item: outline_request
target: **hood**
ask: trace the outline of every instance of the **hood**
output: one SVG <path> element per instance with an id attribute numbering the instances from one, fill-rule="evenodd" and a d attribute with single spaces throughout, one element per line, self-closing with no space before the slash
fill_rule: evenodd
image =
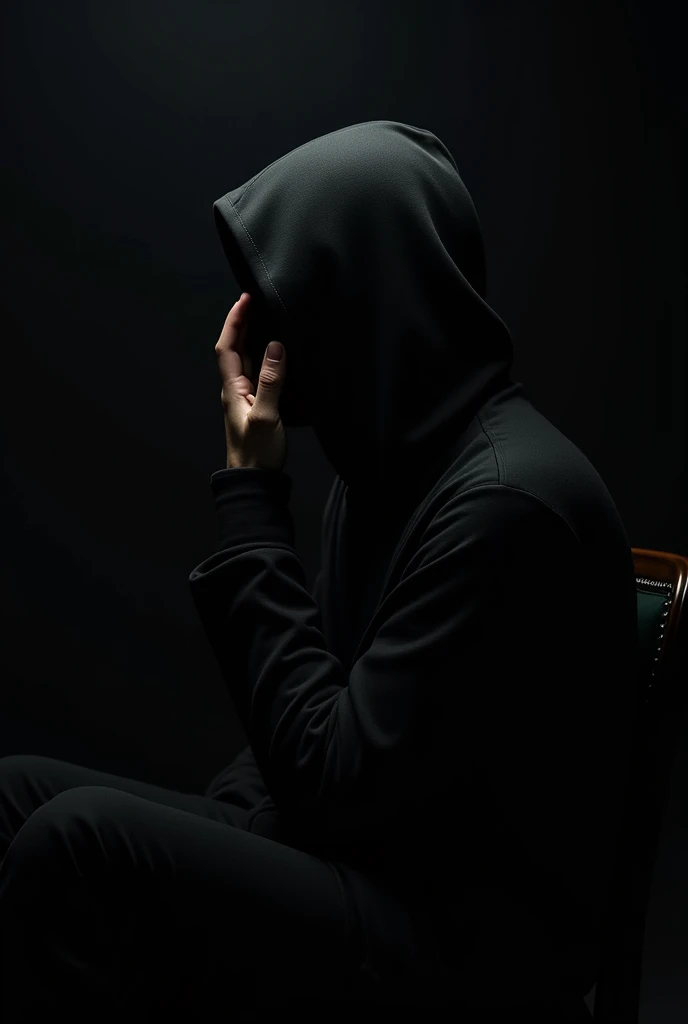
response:
<path id="1" fill-rule="evenodd" d="M 509 384 L 513 352 L 509 329 L 485 301 L 486 273 L 482 236 L 476 210 L 448 148 L 429 130 L 381 119 L 345 127 L 298 146 L 213 204 L 215 221 L 225 253 L 239 287 L 252 293 L 247 344 L 255 378 L 268 340 L 279 339 L 286 348 L 286 377 L 280 399 L 280 414 L 286 427 L 311 426 L 335 471 L 353 491 L 374 489 L 387 494 L 445 464 L 463 430 L 486 399 Z"/>

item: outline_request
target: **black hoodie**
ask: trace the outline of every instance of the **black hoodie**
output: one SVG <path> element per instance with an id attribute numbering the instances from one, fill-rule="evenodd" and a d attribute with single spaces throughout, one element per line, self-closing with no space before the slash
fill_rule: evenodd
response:
<path id="1" fill-rule="evenodd" d="M 285 426 L 311 425 L 337 474 L 323 516 L 321 571 L 311 596 L 294 545 L 289 476 L 265 469 L 222 469 L 211 476 L 219 527 L 219 548 L 189 575 L 192 596 L 248 737 L 263 795 L 255 829 L 335 861 L 351 904 L 361 913 L 360 870 L 390 886 L 409 906 L 440 983 L 461 989 L 465 1003 L 517 1005 L 550 988 L 588 992 L 599 961 L 599 938 L 635 705 L 636 595 L 631 549 L 622 523 L 604 483 L 583 453 L 537 410 L 511 375 L 512 347 L 508 328 L 485 301 L 485 263 L 479 220 L 450 152 L 432 132 L 389 120 L 345 127 L 296 148 L 214 203 L 216 225 L 237 283 L 253 295 L 249 346 L 256 369 L 268 340 L 278 338 L 287 348 L 287 372 L 279 407 Z"/>

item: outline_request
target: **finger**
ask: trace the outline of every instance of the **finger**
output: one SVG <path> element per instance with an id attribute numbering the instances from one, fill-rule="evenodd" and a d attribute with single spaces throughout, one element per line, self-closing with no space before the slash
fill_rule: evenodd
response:
<path id="1" fill-rule="evenodd" d="M 246 314 L 250 301 L 250 293 L 243 292 L 239 298 L 230 309 L 226 317 L 219 339 L 215 346 L 216 351 L 230 347 L 234 347 L 237 340 L 240 336 L 245 335 L 247 324 Z"/>
<path id="2" fill-rule="evenodd" d="M 218 358 L 219 369 L 223 380 L 232 381 L 243 375 L 242 360 L 242 352 L 245 344 L 247 323 L 245 314 L 250 300 L 249 293 L 243 293 L 227 314 L 219 339 L 214 348 Z"/>

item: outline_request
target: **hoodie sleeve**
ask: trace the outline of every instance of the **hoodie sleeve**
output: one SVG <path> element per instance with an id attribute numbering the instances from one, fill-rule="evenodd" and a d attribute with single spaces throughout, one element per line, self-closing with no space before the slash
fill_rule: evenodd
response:
<path id="1" fill-rule="evenodd" d="M 399 580 L 376 611 L 374 640 L 345 677 L 340 661 L 327 651 L 315 598 L 306 590 L 304 569 L 293 547 L 293 524 L 288 507 L 291 480 L 282 473 L 252 469 L 221 470 L 211 478 L 219 522 L 219 550 L 196 567 L 188 578 L 194 602 L 263 776 L 279 811 L 292 821 L 332 840 L 358 838 L 366 843 L 388 833 L 392 822 L 407 813 L 414 788 L 422 786 L 417 746 L 424 728 L 456 706 L 456 693 L 475 680 L 463 678 L 474 658 L 493 593 L 534 566 L 538 548 L 545 559 L 575 538 L 559 515 L 531 494 L 501 485 L 477 486 L 446 503 L 429 524 Z"/>

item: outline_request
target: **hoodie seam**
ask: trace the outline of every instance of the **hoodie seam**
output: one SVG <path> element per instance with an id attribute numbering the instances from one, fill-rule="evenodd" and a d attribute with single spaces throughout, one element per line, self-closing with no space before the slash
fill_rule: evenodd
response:
<path id="1" fill-rule="evenodd" d="M 249 239 L 251 244 L 276 295 L 282 307 L 286 313 L 286 307 L 282 298 L 275 284 L 265 263 L 258 247 L 243 219 L 235 203 L 228 197 L 229 203 Z"/>
<path id="2" fill-rule="evenodd" d="M 493 488 L 498 487 L 526 495 L 534 500 L 536 503 L 552 512 L 566 527 L 569 532 L 573 535 L 578 543 L 582 543 L 575 528 L 571 525 L 563 514 L 546 500 L 539 495 L 525 487 L 521 487 L 503 482 L 497 483 L 479 483 L 467 488 L 460 493 L 461 496 L 477 489 Z"/>
<path id="3" fill-rule="evenodd" d="M 489 423 L 487 417 L 483 418 L 478 412 L 477 417 L 482 429 L 492 448 L 496 463 L 498 482 L 501 485 L 507 485 L 506 476 L 506 462 L 503 451 L 497 437 Z"/>

